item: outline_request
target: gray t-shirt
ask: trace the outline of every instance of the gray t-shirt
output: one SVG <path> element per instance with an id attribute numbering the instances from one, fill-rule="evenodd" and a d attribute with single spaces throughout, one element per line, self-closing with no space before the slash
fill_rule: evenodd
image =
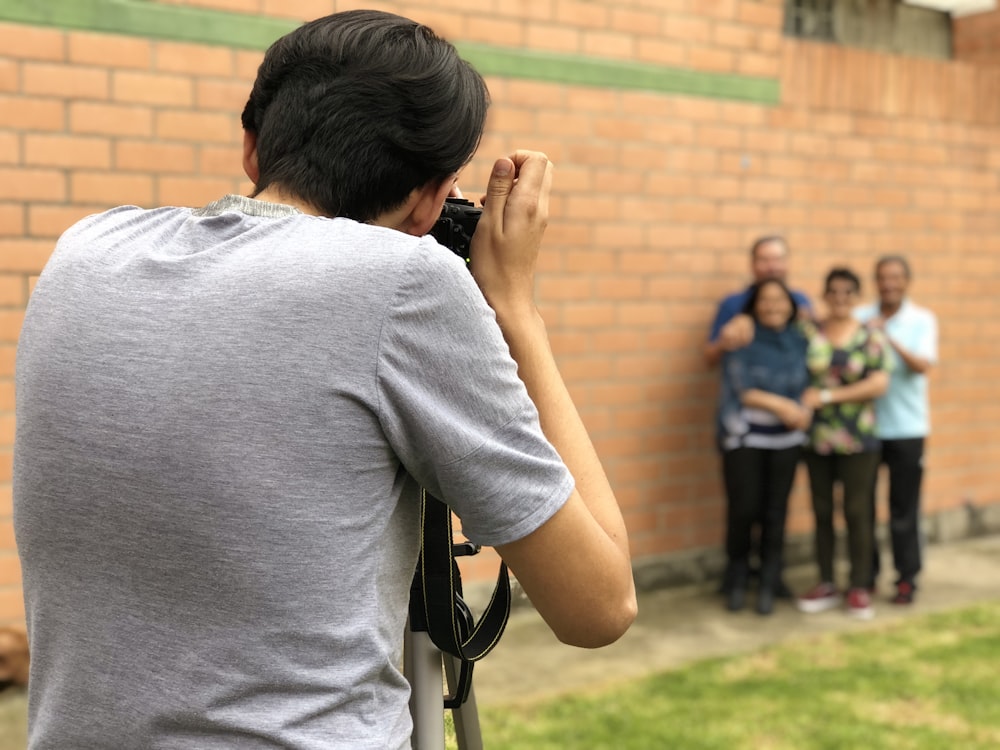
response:
<path id="1" fill-rule="evenodd" d="M 311 217 L 284 206 L 230 196 L 203 209 L 123 207 L 85 219 L 63 235 L 31 298 L 18 350 L 14 509 L 32 650 L 29 704 L 31 749 L 409 748 L 408 686 L 400 670 L 402 634 L 418 546 L 418 488 L 422 485 L 457 511 L 466 536 L 487 546 L 512 542 L 534 531 L 560 508 L 572 490 L 572 478 L 546 438 L 494 318 L 462 261 L 432 240 L 346 220 Z"/>

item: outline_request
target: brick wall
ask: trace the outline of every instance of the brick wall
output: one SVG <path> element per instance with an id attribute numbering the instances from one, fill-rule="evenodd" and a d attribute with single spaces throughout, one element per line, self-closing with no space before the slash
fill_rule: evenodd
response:
<path id="1" fill-rule="evenodd" d="M 867 277 L 878 253 L 903 251 L 913 259 L 916 297 L 941 316 L 942 361 L 933 378 L 935 433 L 928 450 L 927 512 L 1000 501 L 1000 408 L 991 393 L 1000 373 L 1000 192 L 1000 68 L 898 57 L 790 40 L 781 36 L 781 0 L 543 0 L 489 4 L 450 0 L 394 2 L 199 0 L 134 3 L 143 13 L 166 13 L 144 37 L 129 29 L 74 29 L 0 22 L 0 481 L 0 621 L 21 618 L 19 578 L 11 528 L 10 474 L 14 350 L 27 296 L 59 233 L 78 216 L 121 202 L 196 205 L 247 185 L 239 167 L 239 115 L 262 52 L 189 39 L 229 13 L 293 20 L 368 5 L 424 19 L 456 42 L 486 71 L 494 99 L 487 138 L 461 181 L 469 195 L 479 195 L 494 156 L 519 146 L 545 149 L 557 164 L 551 224 L 539 282 L 540 299 L 561 366 L 608 469 L 626 514 L 637 560 L 720 545 L 723 501 L 711 429 L 716 382 L 699 355 L 717 297 L 747 282 L 747 244 L 760 232 L 783 232 L 792 244 L 792 282 L 815 297 L 829 265 L 847 262 Z M 791 532 L 812 528 L 802 481 L 793 494 Z M 472 577 L 491 569 L 493 559 L 483 554 L 469 567 Z M 189 42 L 154 38 L 167 27 Z"/>
<path id="2" fill-rule="evenodd" d="M 959 60 L 976 63 L 1000 64 L 1000 9 L 986 13 L 977 14 L 956 19 L 953 26 L 953 43 L 954 55 Z"/>

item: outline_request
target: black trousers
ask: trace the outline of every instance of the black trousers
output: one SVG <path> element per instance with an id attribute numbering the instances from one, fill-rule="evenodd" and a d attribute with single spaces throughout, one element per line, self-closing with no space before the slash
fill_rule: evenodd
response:
<path id="1" fill-rule="evenodd" d="M 843 487 L 843 511 L 847 527 L 851 588 L 867 588 L 872 578 L 872 560 L 874 545 L 873 499 L 871 492 L 880 457 L 877 451 L 846 455 L 821 455 L 807 450 L 805 455 L 808 468 L 816 528 L 815 533 L 816 555 L 821 581 L 834 583 L 834 487 L 838 481 Z"/>
<path id="2" fill-rule="evenodd" d="M 741 448 L 723 452 L 723 475 L 727 498 L 726 552 L 729 563 L 728 577 L 730 585 L 745 586 L 749 572 L 749 558 L 753 544 L 753 528 L 759 523 L 760 529 L 761 588 L 774 588 L 779 582 L 782 567 L 788 502 L 802 448 L 797 447 L 775 450 L 752 448 Z"/>
<path id="3" fill-rule="evenodd" d="M 922 567 L 922 549 L 920 533 L 920 504 L 923 473 L 924 437 L 910 439 L 886 440 L 882 441 L 881 462 L 888 468 L 888 480 L 889 528 L 894 565 L 899 580 L 913 584 Z M 874 551 L 873 582 L 879 573 L 880 561 L 877 546 Z M 877 473 L 872 482 L 872 512 L 874 521 Z"/>

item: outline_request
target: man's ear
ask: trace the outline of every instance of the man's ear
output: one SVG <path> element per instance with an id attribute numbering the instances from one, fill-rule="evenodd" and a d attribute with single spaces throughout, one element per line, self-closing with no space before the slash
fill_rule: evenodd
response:
<path id="1" fill-rule="evenodd" d="M 244 129 L 243 148 L 243 166 L 245 173 L 250 180 L 256 185 L 259 179 L 259 167 L 258 163 L 256 142 L 257 138 L 256 133 Z"/>
<path id="2" fill-rule="evenodd" d="M 446 198 L 451 194 L 455 181 L 455 175 L 446 178 L 439 183 L 428 183 L 414 190 L 409 197 L 405 205 L 408 210 L 401 229 L 407 233 L 416 236 L 422 236 L 427 235 L 439 217 Z"/>

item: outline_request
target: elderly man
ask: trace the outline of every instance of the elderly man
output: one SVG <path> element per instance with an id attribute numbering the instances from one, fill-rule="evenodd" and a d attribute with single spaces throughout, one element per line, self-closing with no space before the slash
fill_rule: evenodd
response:
<path id="1" fill-rule="evenodd" d="M 858 319 L 885 332 L 895 360 L 888 392 L 876 402 L 876 434 L 882 442 L 881 461 L 888 467 L 890 520 L 889 525 L 894 565 L 897 571 L 896 592 L 893 600 L 896 604 L 907 605 L 913 603 L 917 578 L 922 566 L 920 530 L 920 500 L 925 442 L 930 430 L 928 387 L 928 374 L 937 360 L 938 330 L 936 317 L 931 311 L 912 303 L 907 294 L 912 275 L 908 261 L 901 255 L 888 255 L 878 260 L 874 271 L 880 301 L 859 308 L 856 312 Z M 876 547 L 874 576 L 878 576 L 879 556 Z"/>

